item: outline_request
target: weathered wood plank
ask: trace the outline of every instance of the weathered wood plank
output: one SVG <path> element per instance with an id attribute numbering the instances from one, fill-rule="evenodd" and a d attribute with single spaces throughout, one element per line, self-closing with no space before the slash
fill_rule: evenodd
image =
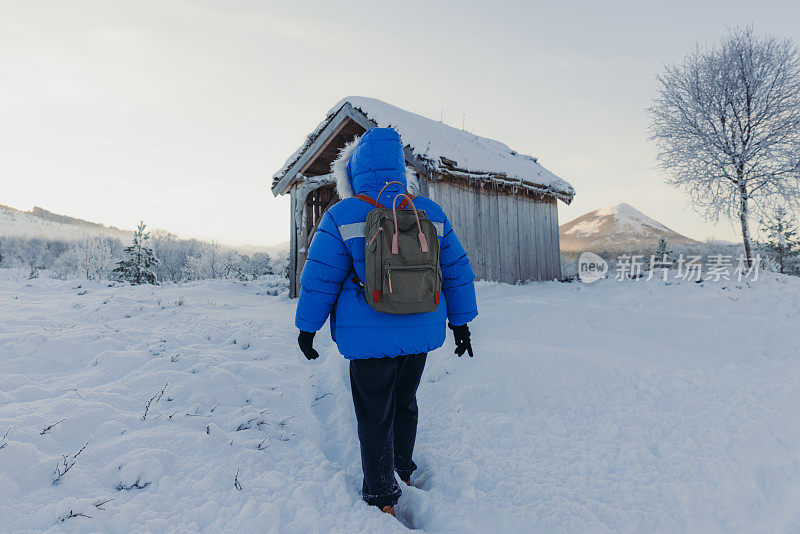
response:
<path id="1" fill-rule="evenodd" d="M 543 202 L 540 205 L 543 218 L 542 230 L 542 241 L 544 264 L 542 276 L 542 280 L 549 280 L 551 275 L 553 257 L 550 248 L 551 239 L 550 232 L 550 219 L 549 206 Z"/>
<path id="2" fill-rule="evenodd" d="M 547 220 L 547 224 L 545 228 L 546 234 L 546 242 L 548 263 L 547 276 L 546 280 L 552 280 L 555 276 L 558 259 L 554 247 L 553 222 L 552 205 L 548 202 L 543 206 L 546 208 Z"/>
<path id="3" fill-rule="evenodd" d="M 492 239 L 494 236 L 492 233 L 493 224 L 491 216 L 489 212 L 489 190 L 485 187 L 481 187 L 478 199 L 479 210 L 480 216 L 478 220 L 478 225 L 479 231 L 478 235 L 481 243 L 481 272 L 478 276 L 478 280 L 494 280 L 492 273 L 493 258 L 494 254 L 491 247 Z"/>
<path id="4" fill-rule="evenodd" d="M 436 202 L 442 207 L 454 228 L 457 230 L 457 214 L 453 214 L 449 184 L 437 182 L 436 185 Z"/>
<path id="5" fill-rule="evenodd" d="M 473 265 L 473 269 L 478 280 L 482 279 L 486 279 L 485 270 L 485 261 L 486 263 L 485 251 L 486 247 L 483 246 L 482 231 L 483 219 L 481 209 L 482 188 L 477 185 L 472 191 L 471 204 L 473 223 L 474 238 L 476 243 L 475 260 L 475 265 Z"/>
<path id="6" fill-rule="evenodd" d="M 529 222 L 530 216 L 530 203 L 526 198 L 520 197 L 517 200 L 517 225 L 519 237 L 519 253 L 520 279 L 524 282 L 532 279 L 533 273 L 531 266 L 531 258 L 533 249 L 530 237 L 530 226 Z"/>
<path id="7" fill-rule="evenodd" d="M 551 271 L 551 279 L 560 279 L 560 257 L 558 229 L 558 220 L 557 205 L 553 202 L 549 202 L 550 214 L 550 237 L 551 253 L 553 256 L 553 263 Z"/>
<path id="8" fill-rule="evenodd" d="M 552 272 L 552 260 L 553 262 L 552 252 L 550 249 L 551 238 L 550 233 L 550 219 L 549 206 L 544 202 L 540 202 L 540 208 L 542 215 L 542 228 L 541 226 L 543 258 L 544 262 L 542 276 L 542 280 L 549 280 Z"/>
<path id="9" fill-rule="evenodd" d="M 475 223 L 469 203 L 473 195 L 471 191 L 459 186 L 454 186 L 452 190 L 456 202 L 459 215 L 461 229 L 460 240 L 469 258 L 471 259 L 476 256 L 478 252 L 477 241 L 474 234 L 474 223 Z"/>
<path id="10" fill-rule="evenodd" d="M 528 255 L 528 276 L 532 281 L 536 281 L 538 278 L 538 270 L 536 267 L 536 262 L 540 252 L 537 250 L 536 237 L 536 204 L 532 198 L 527 198 L 528 209 L 527 207 L 528 220 L 526 226 L 528 234 L 528 246 L 529 250 Z"/>
<path id="11" fill-rule="evenodd" d="M 520 236 L 518 224 L 517 203 L 517 197 L 515 195 L 508 197 L 507 202 L 509 207 L 508 214 L 508 227 L 512 265 L 513 279 L 514 283 L 519 283 L 522 279 L 520 271 Z"/>
<path id="12" fill-rule="evenodd" d="M 557 258 L 556 272 L 555 274 L 556 278 L 560 280 L 562 278 L 563 274 L 561 270 L 560 247 L 559 222 L 558 219 L 558 207 L 557 200 L 553 199 L 551 203 L 552 220 L 554 244 L 554 248 Z"/>
<path id="13" fill-rule="evenodd" d="M 535 215 L 537 207 L 533 199 L 528 199 L 526 213 L 527 211 L 527 218 L 525 227 L 526 233 L 526 239 L 528 243 L 528 275 L 530 280 L 534 281 L 538 280 L 538 269 L 537 264 L 539 252 L 538 252 L 536 238 L 536 222 Z"/>
<path id="14" fill-rule="evenodd" d="M 529 203 L 529 222 L 528 226 L 530 235 L 531 259 L 531 279 L 538 282 L 541 278 L 541 260 L 542 252 L 540 246 L 538 231 L 538 227 L 540 222 L 540 217 L 538 213 L 540 206 L 533 198 Z"/>
<path id="15" fill-rule="evenodd" d="M 534 206 L 534 232 L 536 247 L 536 278 L 539 282 L 545 278 L 545 274 L 547 262 L 546 255 L 546 251 L 544 243 L 544 234 L 543 227 L 545 223 L 542 203 L 537 199 Z"/>
<path id="16" fill-rule="evenodd" d="M 470 259 L 476 264 L 472 267 L 474 272 L 480 269 L 483 262 L 483 258 L 481 254 L 480 223 L 477 213 L 477 207 L 479 203 L 479 199 L 480 189 L 473 188 L 468 190 L 464 190 L 463 198 L 465 215 L 469 221 L 470 247 L 468 251 L 470 255 Z"/>
<path id="17" fill-rule="evenodd" d="M 447 212 L 457 236 L 462 245 L 466 250 L 465 239 L 465 226 L 461 211 L 460 197 L 459 190 L 453 185 L 449 183 L 445 185 L 447 193 L 449 211 Z"/>
<path id="18" fill-rule="evenodd" d="M 500 281 L 512 284 L 516 282 L 516 266 L 518 253 L 514 249 L 513 244 L 512 233 L 514 229 L 510 224 L 510 214 L 512 211 L 508 196 L 498 196 L 498 208 L 500 224 L 500 234 L 499 239 L 501 247 L 500 249 L 501 261 L 501 274 Z"/>
<path id="19" fill-rule="evenodd" d="M 527 219 L 527 203 L 524 198 L 517 196 L 514 198 L 515 208 L 514 222 L 516 229 L 517 251 L 517 264 L 519 281 L 523 283 L 529 278 L 528 273 L 527 257 L 529 253 L 530 244 L 527 238 L 527 230 L 525 226 Z"/>
<path id="20" fill-rule="evenodd" d="M 493 281 L 503 281 L 503 260 L 501 252 L 501 224 L 499 196 L 495 190 L 491 189 L 489 192 L 490 221 L 492 225 L 491 234 L 492 239 L 490 243 L 490 248 L 493 258 Z"/>
<path id="21" fill-rule="evenodd" d="M 522 274 L 521 249 L 521 236 L 519 224 L 519 211 L 521 207 L 522 198 L 514 194 L 510 199 L 509 228 L 511 233 L 512 249 L 514 259 L 515 277 L 515 282 L 521 282 L 525 279 Z"/>
<path id="22" fill-rule="evenodd" d="M 429 182 L 427 186 L 427 192 L 425 196 L 426 196 L 435 202 L 439 203 L 436 197 L 438 183 L 436 182 Z"/>
<path id="23" fill-rule="evenodd" d="M 290 222 L 289 226 L 290 230 L 290 246 L 288 262 L 289 262 L 289 270 L 290 298 L 295 298 L 298 294 L 298 287 L 299 281 L 297 275 L 297 245 L 295 225 L 294 221 L 295 205 L 296 200 L 293 187 L 290 193 Z"/>

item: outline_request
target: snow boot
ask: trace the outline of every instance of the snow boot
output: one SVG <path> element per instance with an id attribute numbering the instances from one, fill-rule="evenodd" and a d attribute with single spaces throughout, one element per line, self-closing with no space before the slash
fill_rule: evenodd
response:
<path id="1" fill-rule="evenodd" d="M 389 514 L 394 517 L 396 517 L 395 509 L 394 506 L 385 506 L 380 509 L 384 513 Z"/>
<path id="2" fill-rule="evenodd" d="M 400 480 L 408 486 L 411 487 L 410 477 L 407 479 L 400 478 L 402 479 Z"/>

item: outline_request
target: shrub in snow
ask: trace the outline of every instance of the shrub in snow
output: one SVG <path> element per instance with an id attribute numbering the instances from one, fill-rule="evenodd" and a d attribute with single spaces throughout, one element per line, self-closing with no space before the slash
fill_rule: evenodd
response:
<path id="1" fill-rule="evenodd" d="M 220 278 L 244 281 L 253 280 L 266 276 L 272 275 L 276 270 L 275 264 L 267 253 L 254 253 L 252 258 L 246 255 L 242 255 L 232 250 L 224 250 L 218 243 L 202 243 L 198 254 L 187 257 L 183 272 L 185 279 L 191 280 L 214 279 Z M 283 270 L 283 265 L 279 264 L 278 268 Z"/>
<path id="2" fill-rule="evenodd" d="M 95 238 L 86 238 L 76 243 L 74 249 L 77 254 L 77 265 L 80 272 L 89 280 L 101 280 L 107 278 L 112 269 L 114 263 L 110 244 L 105 240 L 97 237 Z"/>
<path id="3" fill-rule="evenodd" d="M 575 281 L 578 277 L 578 260 L 579 254 L 575 253 L 562 253 L 560 257 L 562 277 L 562 281 Z"/>
<path id="4" fill-rule="evenodd" d="M 287 251 L 275 257 L 272 261 L 272 265 L 273 273 L 280 276 L 288 279 L 289 275 L 289 255 Z"/>
<path id="5" fill-rule="evenodd" d="M 185 268 L 189 257 L 199 255 L 204 244 L 196 239 L 179 239 L 173 234 L 156 230 L 151 234 L 150 243 L 159 262 L 155 269 L 157 277 L 160 282 L 170 281 L 179 282 L 185 279 Z"/>
<path id="6" fill-rule="evenodd" d="M 223 278 L 230 264 L 230 259 L 222 249 L 219 244 L 215 242 L 203 243 L 200 248 L 199 254 L 187 257 L 184 269 L 184 276 L 189 280 L 195 280 Z"/>
<path id="7" fill-rule="evenodd" d="M 266 253 L 257 252 L 259 253 L 254 253 L 250 259 L 250 272 L 254 280 L 262 276 L 275 274 L 272 263 L 272 258 Z"/>

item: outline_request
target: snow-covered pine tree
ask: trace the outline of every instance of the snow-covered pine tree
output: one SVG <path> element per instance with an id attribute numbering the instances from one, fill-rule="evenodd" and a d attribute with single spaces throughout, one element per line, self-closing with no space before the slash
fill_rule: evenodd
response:
<path id="1" fill-rule="evenodd" d="M 674 251 L 668 248 L 668 244 L 666 239 L 662 236 L 659 241 L 655 250 L 653 254 L 657 260 L 666 263 L 673 263 L 672 255 Z"/>
<path id="2" fill-rule="evenodd" d="M 654 269 L 664 269 L 671 268 L 674 264 L 674 260 L 672 256 L 674 251 L 668 248 L 667 240 L 662 236 L 650 257 L 646 257 L 644 260 L 646 270 L 650 271 Z"/>
<path id="3" fill-rule="evenodd" d="M 763 249 L 780 273 L 787 274 L 800 274 L 800 238 L 796 222 L 789 216 L 784 208 L 777 208 L 771 216 L 761 220 L 761 232 L 765 235 L 766 239 L 763 244 Z"/>
<path id="4" fill-rule="evenodd" d="M 156 277 L 153 270 L 158 263 L 153 251 L 146 242 L 150 238 L 150 233 L 145 231 L 146 225 L 141 221 L 133 235 L 133 243 L 124 249 L 125 254 L 127 254 L 128 258 L 119 262 L 117 268 L 112 272 L 116 273 L 119 279 L 135 284 L 156 284 Z"/>

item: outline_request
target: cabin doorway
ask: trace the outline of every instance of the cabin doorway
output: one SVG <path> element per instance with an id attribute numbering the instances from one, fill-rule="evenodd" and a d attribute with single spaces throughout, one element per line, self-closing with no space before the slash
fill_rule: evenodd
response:
<path id="1" fill-rule="evenodd" d="M 305 211 L 307 242 L 309 246 L 324 213 L 333 205 L 340 200 L 334 185 L 325 185 L 308 193 L 305 203 Z"/>
<path id="2" fill-rule="evenodd" d="M 296 246 L 294 255 L 290 250 L 290 260 L 294 265 L 294 269 L 290 269 L 290 296 L 296 296 L 299 285 L 299 279 L 308 254 L 308 249 L 324 213 L 339 200 L 335 184 L 329 183 L 313 189 L 307 192 L 305 198 L 297 198 L 298 202 L 302 202 L 302 210 L 298 210 L 293 218 L 296 224 Z"/>

